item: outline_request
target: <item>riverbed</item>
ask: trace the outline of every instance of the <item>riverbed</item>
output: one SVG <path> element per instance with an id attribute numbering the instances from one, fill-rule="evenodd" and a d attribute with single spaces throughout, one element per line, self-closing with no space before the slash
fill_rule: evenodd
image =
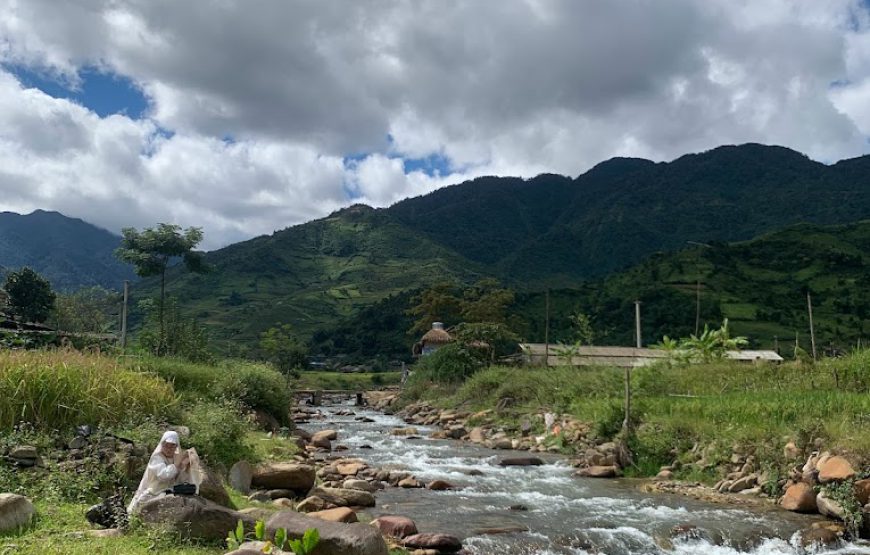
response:
<path id="1" fill-rule="evenodd" d="M 578 478 L 562 456 L 541 456 L 545 465 L 524 467 L 502 467 L 497 463 L 505 457 L 529 455 L 525 453 L 490 449 L 462 441 L 428 439 L 434 428 L 417 427 L 419 439 L 391 435 L 390 430 L 407 425 L 400 418 L 348 405 L 321 406 L 323 417 L 303 426 L 310 430 L 333 428 L 340 434 L 335 444 L 350 448 L 340 455 L 362 459 L 375 467 L 408 471 L 424 482 L 441 478 L 458 487 L 448 491 L 389 488 L 377 492 L 377 507 L 369 510 L 369 515 L 397 514 L 413 518 L 421 532 L 444 532 L 462 538 L 467 551 L 475 555 L 561 555 L 565 554 L 654 555 L 712 554 L 796 555 L 804 552 L 797 546 L 796 532 L 811 525 L 820 518 L 773 509 L 757 511 L 712 504 L 675 495 L 640 493 L 636 481 Z M 815 552 L 827 554 L 870 554 L 870 544 L 865 542 Z M 341 416 L 334 414 L 352 407 L 355 415 Z M 366 417 L 374 422 L 359 422 L 355 417 Z"/>

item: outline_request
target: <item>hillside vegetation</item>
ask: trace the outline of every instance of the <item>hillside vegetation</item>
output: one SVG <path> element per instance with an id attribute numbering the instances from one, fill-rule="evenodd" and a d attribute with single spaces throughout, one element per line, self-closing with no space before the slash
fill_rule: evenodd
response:
<path id="1" fill-rule="evenodd" d="M 336 326 L 347 328 L 364 308 L 449 278 L 467 283 L 483 276 L 495 277 L 528 296 L 518 310 L 528 323 L 523 329 L 534 339 L 539 335 L 530 315 L 538 299 L 532 294 L 547 287 L 572 289 L 638 263 L 657 252 L 684 248 L 687 241 L 708 242 L 741 241 L 797 223 L 840 224 L 870 217 L 870 197 L 866 190 L 870 156 L 826 166 L 786 148 L 748 144 L 721 148 L 663 163 L 634 159 L 612 159 L 575 179 L 545 174 L 529 180 L 488 177 L 449 187 L 378 210 L 358 205 L 324 218 L 208 253 L 207 260 L 216 270 L 206 276 L 170 275 L 169 289 L 187 312 L 210 325 L 217 347 L 224 352 L 246 351 L 262 331 L 278 323 L 290 323 L 303 338 L 322 331 L 316 343 L 322 343 Z M 820 269 L 849 281 L 856 273 L 847 257 L 842 268 L 817 248 L 802 252 L 807 243 L 797 231 L 776 241 L 787 244 L 799 238 L 803 243 L 783 247 L 796 257 L 769 270 L 751 249 L 718 251 L 729 266 L 724 274 L 706 252 L 701 267 L 717 280 L 706 280 L 708 289 L 721 289 L 703 315 L 714 322 L 724 316 L 748 322 L 752 318 L 776 323 L 735 328 L 769 343 L 774 335 L 794 337 L 792 318 L 800 291 L 785 296 L 784 291 Z M 617 320 L 601 322 L 608 341 L 623 342 L 622 304 L 644 295 L 650 338 L 695 328 L 689 285 L 697 279 L 698 268 L 691 253 L 682 256 L 680 268 L 660 267 L 658 276 L 630 272 L 611 284 L 644 278 L 626 298 L 623 285 L 609 285 L 614 294 L 580 294 L 580 304 L 600 306 Z M 758 287 L 774 283 L 779 287 L 766 298 L 757 298 Z M 154 294 L 154 282 L 145 282 L 136 294 L 138 298 Z M 829 291 L 838 286 L 818 278 L 807 284 Z M 833 336 L 844 324 L 823 322 Z M 650 285 L 662 281 L 668 286 L 653 295 Z M 683 327 L 664 331 L 657 320 Z M 787 272 L 794 275 L 786 283 L 778 279 Z M 772 243 L 765 257 L 778 251 Z"/>

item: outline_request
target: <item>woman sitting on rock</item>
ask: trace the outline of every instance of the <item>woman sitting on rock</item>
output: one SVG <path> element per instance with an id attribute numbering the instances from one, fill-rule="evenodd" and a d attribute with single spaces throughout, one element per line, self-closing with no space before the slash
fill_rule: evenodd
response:
<path id="1" fill-rule="evenodd" d="M 157 447 L 153 452 L 138 488 L 127 510 L 131 515 L 143 503 L 161 495 L 178 484 L 191 482 L 191 468 L 192 456 L 196 458 L 195 451 L 181 451 L 178 433 L 174 431 L 167 431 L 163 435 Z"/>

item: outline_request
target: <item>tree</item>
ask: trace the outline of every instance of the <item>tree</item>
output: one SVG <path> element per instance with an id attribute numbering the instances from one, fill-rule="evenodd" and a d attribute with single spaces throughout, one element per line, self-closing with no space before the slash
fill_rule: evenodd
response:
<path id="1" fill-rule="evenodd" d="M 55 304 L 56 296 L 47 280 L 28 267 L 24 267 L 19 272 L 11 272 L 7 275 L 4 287 L 8 295 L 8 304 L 13 314 L 26 322 L 44 322 L 49 316 Z"/>
<path id="2" fill-rule="evenodd" d="M 417 318 L 409 332 L 414 335 L 424 333 L 430 329 L 433 322 L 439 322 L 453 323 L 458 321 L 461 311 L 461 300 L 458 296 L 460 287 L 450 282 L 443 282 L 435 285 L 412 298 L 413 306 L 405 313 Z"/>
<path id="3" fill-rule="evenodd" d="M 91 333 L 107 333 L 115 324 L 121 298 L 118 293 L 96 286 L 83 289 L 70 294 L 59 294 L 56 300 L 54 312 L 51 319 L 57 330 L 74 334 Z"/>
<path id="4" fill-rule="evenodd" d="M 464 291 L 460 307 L 463 321 L 469 323 L 486 323 L 505 324 L 507 319 L 507 309 L 515 301 L 515 295 L 512 290 L 500 287 L 500 283 L 491 277 L 479 281 Z"/>
<path id="5" fill-rule="evenodd" d="M 176 356 L 195 362 L 211 362 L 214 358 L 208 347 L 208 336 L 206 331 L 194 318 L 186 318 L 181 314 L 173 297 L 168 297 L 163 311 L 155 310 L 154 299 L 146 299 L 140 302 L 139 306 L 145 313 L 145 322 L 138 336 L 138 343 L 141 348 L 153 354 L 161 356 Z"/>
<path id="6" fill-rule="evenodd" d="M 183 231 L 179 225 L 160 223 L 157 228 L 147 228 L 140 232 L 133 228 L 122 229 L 122 244 L 114 253 L 119 259 L 134 265 L 136 273 L 142 277 L 161 276 L 160 297 L 158 307 L 159 335 L 157 354 L 163 354 L 162 346 L 166 341 L 164 316 L 166 273 L 169 263 L 174 259 L 181 258 L 185 267 L 191 272 L 204 273 L 207 269 L 202 254 L 193 250 L 203 239 L 203 234 L 200 228 L 190 227 Z"/>
<path id="7" fill-rule="evenodd" d="M 308 350 L 304 344 L 298 340 L 289 324 L 282 325 L 273 327 L 261 334 L 260 347 L 266 354 L 269 359 L 282 373 L 291 374 L 297 369 L 307 367 Z"/>

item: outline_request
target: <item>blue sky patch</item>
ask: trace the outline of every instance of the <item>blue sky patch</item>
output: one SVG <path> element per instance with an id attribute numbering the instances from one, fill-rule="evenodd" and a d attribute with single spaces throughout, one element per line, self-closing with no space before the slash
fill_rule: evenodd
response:
<path id="1" fill-rule="evenodd" d="M 85 107 L 102 117 L 114 114 L 124 114 L 134 119 L 142 119 L 149 106 L 148 99 L 133 81 L 124 76 L 103 71 L 91 66 L 80 69 L 78 73 L 81 84 L 77 87 L 61 78 L 20 65 L 4 64 L 3 68 L 13 74 L 25 87 L 38 89 L 51 97 L 68 99 Z"/>
<path id="2" fill-rule="evenodd" d="M 416 158 L 412 159 L 408 158 L 403 159 L 405 174 L 417 171 L 421 171 L 430 177 L 447 175 L 451 173 L 451 167 L 450 160 L 446 157 L 439 153 L 435 153 L 423 158 Z"/>

